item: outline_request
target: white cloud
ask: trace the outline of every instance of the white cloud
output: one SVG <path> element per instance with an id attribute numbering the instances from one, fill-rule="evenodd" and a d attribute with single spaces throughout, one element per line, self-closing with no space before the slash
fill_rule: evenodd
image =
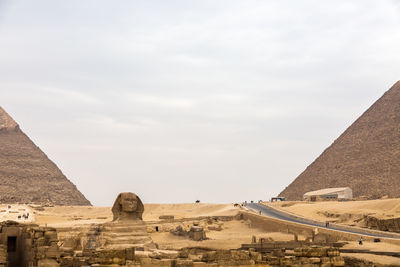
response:
<path id="1" fill-rule="evenodd" d="M 178 98 L 170 97 L 164 97 L 155 95 L 135 94 L 129 94 L 129 101 L 133 104 L 147 106 L 151 108 L 161 108 L 184 109 L 190 109 L 196 106 L 193 100 L 189 99 Z"/>

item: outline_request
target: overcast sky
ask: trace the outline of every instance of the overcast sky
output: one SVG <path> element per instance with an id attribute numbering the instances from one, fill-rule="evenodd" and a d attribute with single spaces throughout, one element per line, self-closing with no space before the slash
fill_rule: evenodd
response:
<path id="1" fill-rule="evenodd" d="M 22 129 L 60 168 L 64 173 L 93 204 L 111 206 L 118 192 L 129 191 L 137 193 L 144 202 L 192 202 L 199 198 L 202 202 L 230 202 L 265 199 L 278 194 L 291 182 L 362 113 L 400 78 L 400 1 L 317 1 L 239 1 L 235 0 L 167 1 L 104 1 L 100 0 L 36 1 L 0 0 L 0 104 L 20 125 Z"/>

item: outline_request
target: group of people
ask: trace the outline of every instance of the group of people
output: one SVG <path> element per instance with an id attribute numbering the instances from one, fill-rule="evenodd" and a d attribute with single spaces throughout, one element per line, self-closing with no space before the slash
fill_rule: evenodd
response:
<path id="1" fill-rule="evenodd" d="M 26 213 L 22 214 L 23 215 L 18 215 L 18 219 L 21 219 L 21 217 L 25 219 L 26 221 L 29 217 L 29 213 L 24 214 Z"/>

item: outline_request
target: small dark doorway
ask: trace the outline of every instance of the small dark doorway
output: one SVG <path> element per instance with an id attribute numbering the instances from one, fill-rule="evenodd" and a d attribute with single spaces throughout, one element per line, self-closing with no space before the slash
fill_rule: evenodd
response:
<path id="1" fill-rule="evenodd" d="M 17 237 L 15 236 L 8 236 L 7 241 L 7 252 L 16 252 L 17 248 Z"/>
<path id="2" fill-rule="evenodd" d="M 8 236 L 7 239 L 7 245 L 8 267 L 20 267 L 19 262 L 17 250 L 17 236 Z"/>
<path id="3" fill-rule="evenodd" d="M 157 226 L 155 226 L 156 233 L 157 232 L 159 231 L 159 227 Z"/>

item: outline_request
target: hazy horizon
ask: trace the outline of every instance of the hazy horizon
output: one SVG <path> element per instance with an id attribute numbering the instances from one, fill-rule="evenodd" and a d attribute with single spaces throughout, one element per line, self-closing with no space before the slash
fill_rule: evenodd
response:
<path id="1" fill-rule="evenodd" d="M 400 78 L 400 55 L 397 50 L 400 45 L 400 1 L 299 1 L 290 3 L 278 1 L 123 1 L 117 3 L 105 1 L 0 1 L 0 104 L 17 122 L 25 133 L 31 138 L 94 205 L 110 206 L 119 192 L 131 191 L 139 195 L 145 203 L 211 202 L 222 203 L 267 199 L 281 192 L 353 122 Z"/>

